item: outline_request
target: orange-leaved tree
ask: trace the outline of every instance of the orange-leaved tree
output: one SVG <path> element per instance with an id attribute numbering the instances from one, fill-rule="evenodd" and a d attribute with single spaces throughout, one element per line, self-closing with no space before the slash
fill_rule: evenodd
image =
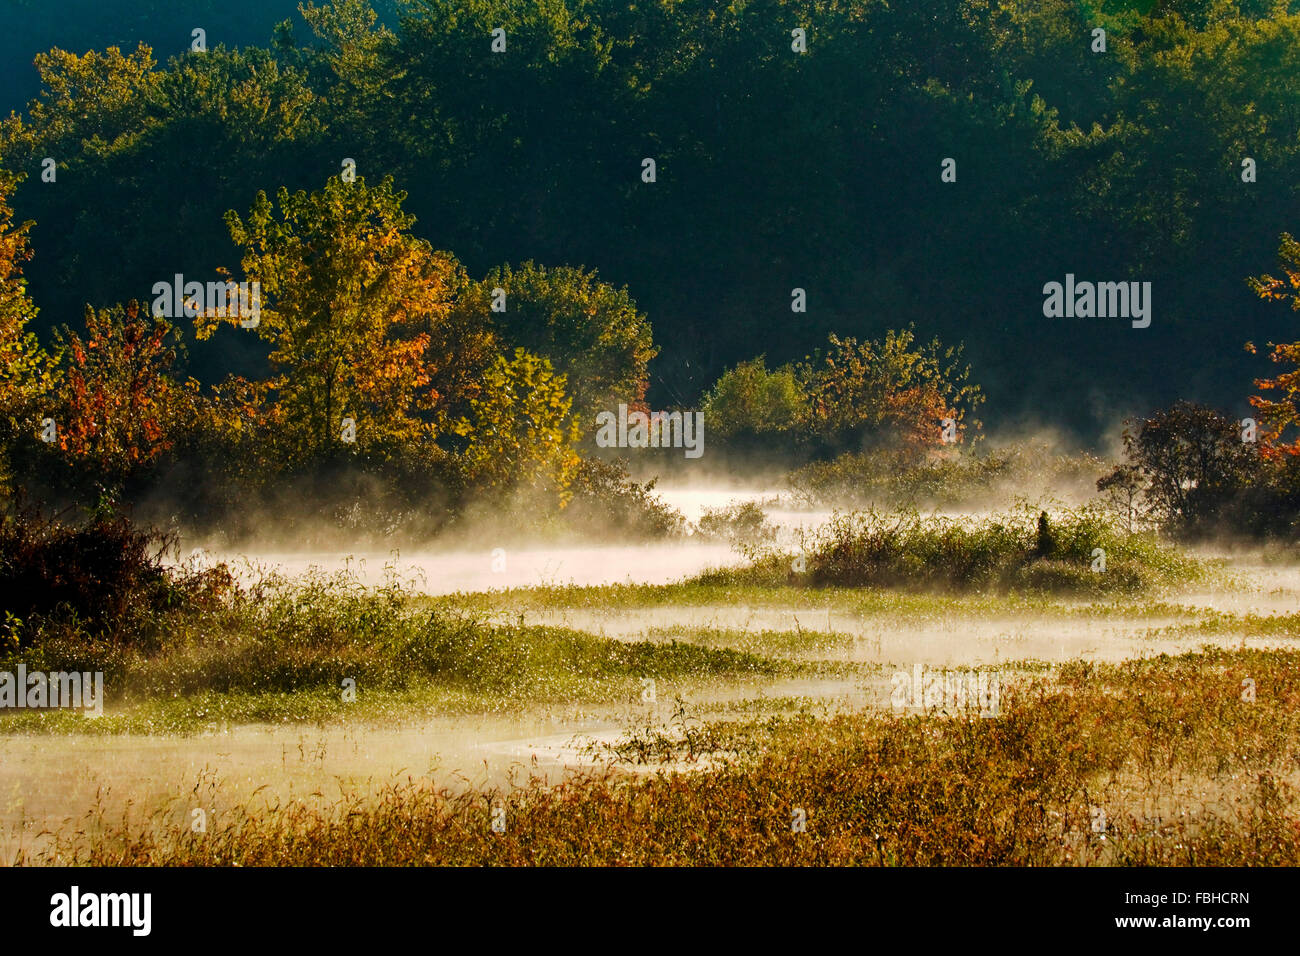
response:
<path id="1" fill-rule="evenodd" d="M 233 240 L 243 248 L 242 266 L 248 282 L 258 281 L 262 298 L 254 332 L 270 344 L 269 358 L 276 373 L 271 384 L 290 464 L 304 464 L 338 449 L 343 418 L 354 420 L 356 447 L 409 442 L 437 434 L 440 396 L 429 355 L 443 331 L 451 301 L 466 279 L 457 261 L 410 234 L 414 218 L 400 208 L 406 194 L 394 190 L 390 177 L 370 188 L 360 176 L 352 183 L 333 176 L 320 192 L 291 194 L 282 187 L 274 204 L 260 192 L 246 220 L 231 210 L 226 217 Z M 199 338 L 209 337 L 221 323 L 249 324 L 248 314 L 217 316 L 209 312 L 195 320 Z"/>
<path id="2" fill-rule="evenodd" d="M 90 476 L 118 490 L 122 483 L 170 447 L 182 395 L 172 372 L 180 349 L 176 328 L 165 319 L 147 316 L 135 299 L 125 304 L 99 310 L 86 306 L 84 337 L 67 327 L 55 335 L 59 343 L 62 372 L 56 421 L 58 444 Z"/>
<path id="3" fill-rule="evenodd" d="M 1256 388 L 1275 394 L 1275 399 L 1258 395 L 1250 397 L 1250 404 L 1258 412 L 1260 428 L 1258 437 L 1261 455 L 1270 459 L 1300 454 L 1300 437 L 1286 442 L 1285 435 L 1292 426 L 1300 426 L 1300 342 L 1278 344 L 1269 343 L 1272 362 L 1291 367 L 1273 378 L 1255 380 Z M 1292 310 L 1300 313 L 1300 243 L 1289 234 L 1283 233 L 1278 255 L 1282 278 L 1267 274 L 1247 279 L 1252 289 L 1264 300 L 1288 302 Z M 1255 353 L 1254 344 L 1246 343 L 1247 351 Z"/>

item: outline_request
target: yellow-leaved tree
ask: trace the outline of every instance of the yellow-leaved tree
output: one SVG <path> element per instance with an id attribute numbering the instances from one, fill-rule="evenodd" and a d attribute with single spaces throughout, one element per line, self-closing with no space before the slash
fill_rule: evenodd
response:
<path id="1" fill-rule="evenodd" d="M 517 347 L 512 358 L 501 355 L 485 373 L 481 393 L 471 401 L 469 413 L 456 424 L 456 432 L 469 441 L 462 455 L 466 477 L 473 486 L 493 496 L 518 492 L 535 492 L 563 507 L 571 497 L 570 485 L 580 462 L 575 449 L 580 424 L 571 416 L 573 401 L 566 393 L 566 376 L 554 372 L 550 361 Z"/>
<path id="2" fill-rule="evenodd" d="M 38 310 L 27 293 L 26 282 L 22 276 L 22 265 L 32 256 L 26 236 L 33 223 L 27 222 L 15 225 L 7 198 L 15 183 L 0 173 L 0 449 L 4 452 L 0 465 L 0 487 L 8 494 L 12 474 L 11 455 L 16 442 L 34 440 L 43 400 L 53 387 L 53 369 L 49 358 L 28 326 Z"/>

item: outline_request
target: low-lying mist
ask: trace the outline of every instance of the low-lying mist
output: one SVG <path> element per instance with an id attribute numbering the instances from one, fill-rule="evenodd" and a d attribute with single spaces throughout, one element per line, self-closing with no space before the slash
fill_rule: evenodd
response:
<path id="1" fill-rule="evenodd" d="M 260 506 L 250 501 L 239 535 L 178 532 L 177 562 L 228 562 L 238 575 L 250 577 L 272 569 L 291 576 L 311 570 L 348 570 L 362 583 L 375 586 L 391 575 L 430 595 L 539 586 L 671 583 L 714 569 L 745 564 L 744 546 L 758 543 L 790 547 L 840 512 L 864 508 L 913 508 L 924 514 L 977 519 L 1018 502 L 1040 503 L 1049 510 L 1081 504 L 1096 497 L 1095 481 L 1104 468 L 1098 459 L 1064 446 L 1056 436 L 1041 433 L 988 442 L 978 450 L 938 455 L 904 473 L 884 471 L 868 456 L 791 468 L 775 455 L 765 460 L 720 458 L 698 465 L 662 459 L 633 461 L 631 486 L 643 492 L 633 507 L 653 510 L 660 520 L 653 525 L 633 525 L 613 513 L 606 521 L 588 500 L 577 499 L 569 508 L 585 512 L 578 521 L 557 518 L 549 502 L 520 493 L 508 502 L 481 500 L 463 505 L 455 519 L 436 531 L 407 513 L 387 513 L 366 504 L 383 498 L 377 486 L 327 517 L 282 499 Z"/>

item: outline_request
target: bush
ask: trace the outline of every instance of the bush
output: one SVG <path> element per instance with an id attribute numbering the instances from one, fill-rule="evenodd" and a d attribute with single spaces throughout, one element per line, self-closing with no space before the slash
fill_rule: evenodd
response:
<path id="1" fill-rule="evenodd" d="M 1038 495 L 1086 495 L 1103 472 L 1102 462 L 1089 454 L 1060 454 L 1042 442 L 1028 442 L 1000 447 L 981 453 L 963 453 L 916 462 L 904 456 L 885 452 L 843 454 L 831 461 L 811 463 L 792 472 L 787 480 L 796 495 L 810 503 L 828 505 L 930 505 L 959 506 L 977 504 L 1014 493 Z"/>
<path id="2" fill-rule="evenodd" d="M 644 539 L 676 537 L 685 532 L 684 517 L 653 494 L 656 480 L 641 484 L 632 480 L 623 462 L 606 462 L 596 459 L 583 459 L 578 466 L 570 486 L 573 496 L 564 513 L 564 525 L 574 530 L 603 536 L 616 534 L 623 538 Z"/>
<path id="3" fill-rule="evenodd" d="M 772 543 L 776 539 L 777 528 L 767 522 L 765 513 L 757 503 L 751 501 L 732 505 L 725 508 L 706 508 L 697 524 L 697 535 L 704 539 L 724 542 L 740 548 L 751 548 Z"/>
<path id="4" fill-rule="evenodd" d="M 757 444 L 781 440 L 809 416 L 808 402 L 792 367 L 788 365 L 772 371 L 766 369 L 763 356 L 739 364 L 722 375 L 703 399 L 702 408 L 712 435 L 728 444 Z"/>
<path id="5" fill-rule="evenodd" d="M 150 531 L 139 530 L 125 517 L 99 514 L 79 528 L 23 511 L 0 524 L 0 610 L 4 615 L 4 634 L 21 648 L 29 646 L 41 623 L 57 620 L 73 623 L 86 635 L 129 641 L 154 632 L 156 614 L 197 598 L 220 572 L 197 576 L 171 575 L 160 562 L 169 542 Z"/>

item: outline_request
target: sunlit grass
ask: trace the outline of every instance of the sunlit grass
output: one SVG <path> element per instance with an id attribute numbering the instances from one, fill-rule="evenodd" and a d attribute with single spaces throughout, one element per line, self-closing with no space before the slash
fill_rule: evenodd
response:
<path id="1" fill-rule="evenodd" d="M 31 671 L 104 671 L 109 714 L 98 720 L 66 712 L 8 711 L 0 714 L 1 731 L 156 732 L 200 729 L 213 722 L 276 722 L 378 717 L 411 708 L 418 712 L 449 702 L 486 711 L 558 701 L 616 701 L 634 698 L 645 678 L 700 684 L 715 680 L 811 672 L 808 665 L 734 649 L 673 640 L 619 641 L 568 628 L 482 620 L 472 615 L 430 606 L 397 587 L 364 589 L 345 577 L 310 575 L 298 580 L 272 579 L 236 596 L 220 609 L 176 614 L 160 648 L 143 649 L 59 629 L 27 649 L 0 655 L 0 670 L 14 670 L 20 661 Z M 344 690 L 355 690 L 355 700 L 345 700 Z"/>
<path id="2" fill-rule="evenodd" d="M 813 654 L 840 651 L 853 646 L 857 638 L 852 634 L 811 629 L 750 631 L 741 629 L 696 626 L 692 625 L 675 625 L 666 627 L 653 627 L 646 630 L 646 637 L 653 640 L 681 640 L 712 648 L 727 648 L 767 656 L 793 656 L 806 657 Z"/>
<path id="3" fill-rule="evenodd" d="M 698 687 L 739 678 L 846 674 L 858 667 L 841 660 L 856 638 L 830 626 L 832 617 L 889 626 L 962 619 L 1117 619 L 1154 622 L 1148 637 L 1299 636 L 1300 616 L 1234 615 L 1158 601 L 1068 599 L 1041 593 L 936 593 L 889 588 L 720 583 L 704 577 L 672 585 L 534 588 L 488 594 L 424 597 L 393 579 L 380 588 L 365 588 L 346 572 L 288 579 L 271 573 L 217 601 L 169 612 L 145 648 L 121 639 L 88 636 L 73 624 L 54 625 L 27 649 L 0 654 L 0 669 L 12 669 L 21 661 L 31 670 L 105 672 L 110 712 L 98 721 L 68 712 L 9 711 L 0 715 L 0 732 L 192 733 L 223 724 L 349 721 L 396 721 L 433 713 L 502 713 L 518 706 L 568 701 L 614 703 L 634 698 L 644 678 L 669 679 Z M 657 608 L 767 608 L 795 612 L 795 629 L 752 629 L 676 623 L 645 627 L 636 640 L 615 640 L 545 620 L 554 612 L 587 611 L 597 615 Z M 343 700 L 344 681 L 355 682 L 356 700 Z"/>
<path id="4" fill-rule="evenodd" d="M 667 726 L 637 725 L 605 752 L 615 762 L 551 786 L 534 777 L 501 789 L 452 792 L 417 777 L 394 782 L 376 797 L 346 793 L 331 808 L 292 803 L 270 808 L 250 804 L 225 814 L 201 835 L 176 826 L 98 820 L 24 861 L 141 865 L 841 865 L 1294 865 L 1300 861 L 1300 828 L 1294 795 L 1300 761 L 1300 651 L 1206 650 L 1108 666 L 1077 662 L 1004 688 L 1000 714 L 993 718 L 861 713 L 823 717 L 810 712 L 708 723 L 679 712 Z M 628 775 L 620 767 L 675 757 L 687 769 Z M 505 831 L 493 832 L 491 813 L 504 808 Z"/>
<path id="5" fill-rule="evenodd" d="M 1087 598 L 1158 593 L 1216 581 L 1215 569 L 1161 540 L 1154 532 L 1131 533 L 1120 529 L 1116 518 L 1096 508 L 1084 507 L 1047 512 L 1022 505 L 1007 512 L 976 517 L 926 516 L 915 510 L 881 511 L 872 509 L 835 514 L 828 523 L 804 534 L 798 549 L 754 548 L 749 566 L 708 572 L 697 579 L 710 584 L 802 585 L 810 588 L 870 586 L 926 592 L 994 594 L 1015 593 Z"/>

